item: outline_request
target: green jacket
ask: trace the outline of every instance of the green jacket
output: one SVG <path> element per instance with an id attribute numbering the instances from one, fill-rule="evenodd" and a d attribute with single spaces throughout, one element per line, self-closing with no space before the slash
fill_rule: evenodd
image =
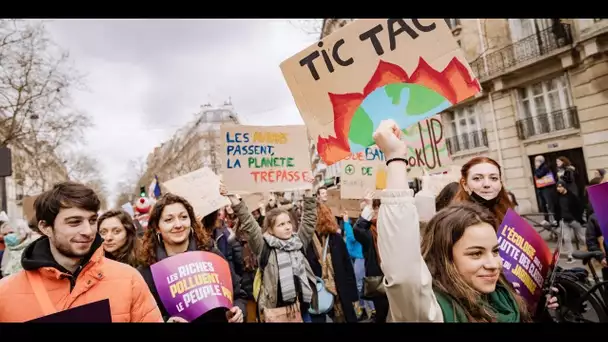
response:
<path id="1" fill-rule="evenodd" d="M 519 308 L 515 299 L 502 284 L 497 283 L 495 291 L 488 295 L 483 299 L 481 304 L 489 307 L 494 312 L 497 322 L 502 323 L 516 323 L 520 322 L 520 315 Z M 453 297 L 438 290 L 434 290 L 437 301 L 442 310 L 444 322 L 449 323 L 465 323 L 469 322 L 464 310 L 462 307 Z"/>

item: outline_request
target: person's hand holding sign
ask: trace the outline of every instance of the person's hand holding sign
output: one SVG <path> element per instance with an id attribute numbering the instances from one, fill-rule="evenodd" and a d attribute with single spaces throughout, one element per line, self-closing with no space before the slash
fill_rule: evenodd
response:
<path id="1" fill-rule="evenodd" d="M 243 323 L 243 313 L 242 311 L 239 307 L 235 306 L 225 313 L 228 320 L 228 323 Z"/>
<path id="2" fill-rule="evenodd" d="M 167 323 L 188 323 L 188 321 L 183 318 L 177 316 L 173 316 L 167 320 Z"/>

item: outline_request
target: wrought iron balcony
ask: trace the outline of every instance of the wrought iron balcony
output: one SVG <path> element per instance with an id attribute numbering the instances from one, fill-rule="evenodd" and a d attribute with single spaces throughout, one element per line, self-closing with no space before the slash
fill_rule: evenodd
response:
<path id="1" fill-rule="evenodd" d="M 536 33 L 485 56 L 485 60 L 487 64 L 487 71 L 484 66 L 484 57 L 480 57 L 471 63 L 471 67 L 479 79 L 481 79 L 495 75 L 517 65 L 551 53 L 556 50 L 571 44 L 572 40 L 571 25 L 564 23 L 556 23 L 550 27 Z"/>
<path id="2" fill-rule="evenodd" d="M 550 113 L 546 113 L 532 117 L 525 118 L 517 121 L 517 127 L 518 135 L 521 140 L 525 140 L 538 135 L 574 128 L 579 128 L 580 124 L 576 107 L 569 107 L 571 108 L 557 110 Z"/>
<path id="3" fill-rule="evenodd" d="M 454 154 L 460 152 L 488 146 L 487 132 L 484 128 L 480 130 L 471 132 L 447 138 L 446 143 L 448 150 L 450 154 Z"/>

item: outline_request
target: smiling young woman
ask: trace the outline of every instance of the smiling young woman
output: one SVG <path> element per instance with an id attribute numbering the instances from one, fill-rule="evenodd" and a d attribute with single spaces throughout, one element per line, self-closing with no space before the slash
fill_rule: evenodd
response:
<path id="1" fill-rule="evenodd" d="M 502 177 L 500 166 L 497 162 L 490 158 L 486 157 L 474 157 L 461 167 L 461 171 L 460 188 L 452 203 L 467 202 L 475 202 L 489 209 L 496 217 L 500 224 L 509 208 L 514 208 L 502 183 L 501 177 Z"/>
<path id="2" fill-rule="evenodd" d="M 225 259 L 221 252 L 215 247 L 213 241 L 208 232 L 204 230 L 200 222 L 196 217 L 194 210 L 190 203 L 181 197 L 168 192 L 155 203 L 150 216 L 147 230 L 144 236 L 142 251 L 142 266 L 138 269 L 146 282 L 156 301 L 165 321 L 176 322 L 182 322 L 181 318 L 170 317 L 159 296 L 150 267 L 154 263 L 177 254 L 189 251 L 205 251 L 214 253 Z M 201 316 L 200 321 L 227 321 L 233 323 L 243 323 L 243 317 L 246 313 L 246 294 L 241 289 L 239 281 L 233 281 L 234 306 L 225 316 L 209 314 Z M 230 267 L 232 279 L 238 279 L 232 267 Z"/>
<path id="3" fill-rule="evenodd" d="M 389 301 L 390 319 L 394 322 L 526 322 L 531 320 L 523 301 L 503 276 L 496 231 L 497 220 L 495 216 L 478 204 L 465 201 L 451 205 L 437 213 L 428 223 L 421 234 L 417 210 L 406 176 L 407 164 L 403 161 L 408 149 L 400 139 L 401 131 L 393 120 L 382 121 L 373 138 L 387 159 L 387 187 L 383 192 L 378 217 L 378 244 L 384 275 L 385 290 Z M 489 167 L 473 168 L 483 162 L 476 162 L 462 173 L 467 176 L 465 191 L 477 190 L 487 200 L 505 191 L 499 184 L 499 169 Z M 558 307 L 554 296 L 548 300 L 549 308 Z"/>

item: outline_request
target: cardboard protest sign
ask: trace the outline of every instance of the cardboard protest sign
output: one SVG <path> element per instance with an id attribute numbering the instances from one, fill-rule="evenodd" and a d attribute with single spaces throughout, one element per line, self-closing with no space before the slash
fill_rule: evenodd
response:
<path id="1" fill-rule="evenodd" d="M 408 145 L 408 175 L 415 176 L 414 172 L 419 168 L 427 172 L 432 172 L 446 168 L 451 162 L 447 149 L 443 133 L 443 127 L 439 115 L 431 118 L 423 120 L 408 128 L 403 130 L 402 139 Z M 349 155 L 342 161 L 341 184 L 341 197 L 347 199 L 363 199 L 367 192 L 377 190 L 383 190 L 386 186 L 386 159 L 383 153 L 375 145 L 371 147 L 366 147 L 364 151 Z M 375 197 L 379 197 L 378 191 Z"/>
<path id="2" fill-rule="evenodd" d="M 111 323 L 112 321 L 109 299 L 105 299 L 100 301 L 95 302 L 76 307 L 45 316 L 29 321 L 31 323 Z"/>
<path id="3" fill-rule="evenodd" d="M 241 196 L 243 203 L 244 201 L 247 207 L 250 212 L 255 211 L 255 210 L 260 208 L 260 203 L 266 203 L 264 194 L 260 193 L 251 193 L 253 194 L 249 194 L 243 195 Z"/>
<path id="4" fill-rule="evenodd" d="M 260 191 L 282 191 L 312 188 L 313 177 L 311 168 L 306 127 L 301 125 L 297 126 L 263 126 L 221 125 L 221 135 L 225 142 L 222 154 L 222 174 L 229 191 L 239 193 L 244 193 Z"/>
<path id="5" fill-rule="evenodd" d="M 608 236 L 608 210 L 606 210 L 606 203 L 608 203 L 608 183 L 604 183 L 600 184 L 594 185 L 587 188 L 589 199 L 591 203 L 598 221 L 602 234 L 606 239 Z"/>
<path id="6" fill-rule="evenodd" d="M 280 67 L 311 137 L 316 142 L 318 153 L 325 164 L 330 165 L 373 145 L 372 134 L 383 119 L 394 119 L 402 129 L 409 127 L 417 122 L 430 117 L 480 92 L 479 85 L 444 19 L 362 19 L 355 21 L 283 62 Z"/>
<path id="7" fill-rule="evenodd" d="M 219 191 L 220 179 L 211 169 L 204 167 L 203 168 L 175 178 L 163 183 L 169 192 L 184 197 L 194 208 L 196 215 L 205 216 L 218 209 L 231 204 L 228 198 L 220 195 Z"/>
<path id="8" fill-rule="evenodd" d="M 215 253 L 199 251 L 181 253 L 165 259 L 152 265 L 151 270 L 157 291 L 166 310 L 172 316 L 178 316 L 190 322 L 210 311 L 217 308 L 223 308 L 230 309 L 233 305 L 232 280 L 228 262 L 223 258 Z"/>
<path id="9" fill-rule="evenodd" d="M 350 155 L 343 161 L 342 166 L 340 195 L 342 199 L 362 199 L 371 191 L 380 190 L 386 188 L 386 160 L 384 155 L 376 146 L 365 148 L 365 151 Z"/>
<path id="10" fill-rule="evenodd" d="M 402 140 L 406 142 L 408 149 L 408 164 L 410 169 L 415 168 L 420 168 L 430 173 L 438 171 L 450 165 L 451 161 L 446 144 L 444 127 L 439 114 L 430 118 L 421 121 L 403 130 Z"/>
<path id="11" fill-rule="evenodd" d="M 542 293 L 542 287 L 546 278 L 552 262 L 552 253 L 543 239 L 528 222 L 511 209 L 509 209 L 498 230 L 499 253 L 502 259 L 503 265 L 503 269 L 506 279 L 517 287 L 520 294 L 527 302 L 531 311 L 533 313 Z"/>
<path id="12" fill-rule="evenodd" d="M 336 189 L 331 189 L 327 191 L 327 201 L 325 204 L 331 209 L 334 216 L 338 217 L 342 215 L 345 210 L 348 213 L 349 217 L 358 217 L 361 212 L 360 204 L 361 200 L 351 199 L 342 199 L 340 194 L 340 190 Z"/>

